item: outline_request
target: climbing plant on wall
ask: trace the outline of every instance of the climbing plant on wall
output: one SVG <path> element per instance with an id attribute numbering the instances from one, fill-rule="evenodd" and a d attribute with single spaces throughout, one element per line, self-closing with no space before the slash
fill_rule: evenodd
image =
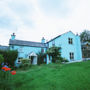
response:
<path id="1" fill-rule="evenodd" d="M 47 54 L 50 56 L 52 56 L 52 62 L 54 62 L 55 64 L 56 60 L 57 60 L 61 58 L 61 47 L 58 47 L 54 46 L 49 48 L 48 47 Z"/>

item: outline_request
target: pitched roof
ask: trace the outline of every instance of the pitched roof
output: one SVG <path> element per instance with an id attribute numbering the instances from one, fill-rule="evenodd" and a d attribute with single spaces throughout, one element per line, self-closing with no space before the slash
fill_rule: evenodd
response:
<path id="1" fill-rule="evenodd" d="M 86 44 L 90 45 L 90 42 L 82 42 L 81 45 L 86 45 Z"/>
<path id="2" fill-rule="evenodd" d="M 68 31 L 68 32 L 62 34 L 55 37 L 47 42 L 47 43 L 52 41 L 61 36 L 69 32 L 70 32 L 75 35 L 72 31 Z"/>
<path id="3" fill-rule="evenodd" d="M 9 50 L 9 46 L 0 46 L 0 50 Z"/>
<path id="4" fill-rule="evenodd" d="M 9 43 L 9 45 L 14 45 L 25 46 L 38 47 L 47 47 L 45 43 L 34 42 L 30 41 L 17 40 L 11 40 L 10 38 Z"/>

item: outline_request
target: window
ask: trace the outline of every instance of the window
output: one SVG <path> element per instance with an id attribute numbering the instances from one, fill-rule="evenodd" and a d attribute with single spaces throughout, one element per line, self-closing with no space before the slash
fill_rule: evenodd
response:
<path id="1" fill-rule="evenodd" d="M 22 53 L 23 53 L 23 47 L 21 45 L 18 51 Z"/>
<path id="2" fill-rule="evenodd" d="M 55 46 L 55 41 L 52 41 L 52 46 Z"/>
<path id="3" fill-rule="evenodd" d="M 14 48 L 13 44 L 12 46 L 11 46 L 13 50 Z"/>
<path id="4" fill-rule="evenodd" d="M 83 56 L 86 57 L 86 54 L 84 52 Z"/>
<path id="5" fill-rule="evenodd" d="M 88 47 L 88 50 L 90 50 L 90 47 Z"/>
<path id="6" fill-rule="evenodd" d="M 29 56 L 29 59 L 31 59 L 31 56 Z"/>
<path id="7" fill-rule="evenodd" d="M 88 51 L 89 49 L 90 51 L 90 46 L 89 45 L 86 47 Z"/>
<path id="8" fill-rule="evenodd" d="M 44 48 L 41 48 L 41 53 L 44 53 Z"/>
<path id="9" fill-rule="evenodd" d="M 85 50 L 86 48 L 87 47 L 82 47 L 82 50 Z"/>
<path id="10" fill-rule="evenodd" d="M 21 63 L 20 59 L 23 59 L 23 57 L 19 57 L 18 59 L 18 63 Z"/>
<path id="11" fill-rule="evenodd" d="M 18 57 L 18 59 L 23 59 L 23 57 Z"/>
<path id="12" fill-rule="evenodd" d="M 72 38 L 68 38 L 68 42 L 69 44 L 73 44 L 73 39 Z"/>
<path id="13" fill-rule="evenodd" d="M 20 59 L 18 59 L 18 62 L 20 62 Z"/>
<path id="14" fill-rule="evenodd" d="M 71 52 L 70 52 L 69 56 L 70 54 L 70 59 L 73 60 L 74 60 L 74 54 L 75 53 Z"/>

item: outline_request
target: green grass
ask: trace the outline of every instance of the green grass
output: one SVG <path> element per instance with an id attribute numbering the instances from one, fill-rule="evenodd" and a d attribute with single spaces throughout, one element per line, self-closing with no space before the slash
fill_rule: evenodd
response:
<path id="1" fill-rule="evenodd" d="M 15 90 L 90 90 L 90 61 L 86 61 L 86 62 L 73 63 L 69 64 L 53 64 L 45 65 L 37 66 L 33 66 L 29 69 L 24 71 L 22 70 L 17 70 L 17 74 L 15 76 L 14 74 L 14 79 L 13 81 L 15 85 Z"/>

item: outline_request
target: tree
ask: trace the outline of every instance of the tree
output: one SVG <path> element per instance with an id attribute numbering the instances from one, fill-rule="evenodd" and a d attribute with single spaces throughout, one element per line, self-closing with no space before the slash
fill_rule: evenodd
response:
<path id="1" fill-rule="evenodd" d="M 18 51 L 16 50 L 11 50 L 13 51 L 10 50 L 6 51 L 0 50 L 0 54 L 3 55 L 4 59 L 4 62 L 7 62 L 9 65 L 14 66 L 15 60 L 16 60 L 18 55 Z"/>
<path id="2" fill-rule="evenodd" d="M 86 42 L 86 41 L 90 42 L 90 31 L 86 30 L 85 30 L 80 34 L 81 42 Z"/>
<path id="3" fill-rule="evenodd" d="M 3 54 L 2 56 L 0 53 L 0 65 L 3 61 L 4 62 Z"/>
<path id="4" fill-rule="evenodd" d="M 38 65 L 45 63 L 44 59 L 46 58 L 46 54 L 41 52 L 39 52 L 37 53 L 38 57 Z"/>
<path id="5" fill-rule="evenodd" d="M 52 46 L 54 47 L 50 47 L 47 51 L 47 54 L 50 56 L 52 56 L 52 62 L 54 62 L 55 64 L 56 60 L 60 59 L 61 55 L 61 47 Z"/>
<path id="6" fill-rule="evenodd" d="M 1 67 L 2 62 L 4 62 L 3 54 L 2 56 L 0 53 L 0 70 L 2 66 Z"/>

